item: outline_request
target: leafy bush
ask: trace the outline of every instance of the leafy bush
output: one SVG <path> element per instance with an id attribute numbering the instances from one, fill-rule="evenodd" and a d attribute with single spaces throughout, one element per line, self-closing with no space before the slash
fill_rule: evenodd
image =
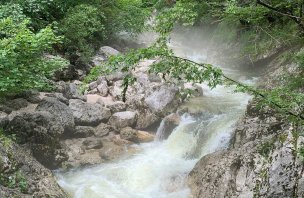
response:
<path id="1" fill-rule="evenodd" d="M 36 34 L 27 28 L 28 20 L 25 20 L 21 23 L 16 23 L 10 18 L 0 20 L 0 34 L 5 36 L 0 39 L 0 96 L 17 93 L 32 88 L 42 89 L 48 86 L 47 77 L 50 77 L 56 70 L 61 69 L 65 64 L 65 60 L 58 58 L 47 58 L 43 53 L 51 49 L 53 44 L 58 43 L 61 38 L 54 35 L 54 33 L 50 27 L 41 30 Z"/>

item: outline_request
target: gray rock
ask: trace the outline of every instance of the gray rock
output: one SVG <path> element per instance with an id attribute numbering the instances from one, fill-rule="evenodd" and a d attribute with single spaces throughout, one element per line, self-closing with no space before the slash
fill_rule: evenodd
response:
<path id="1" fill-rule="evenodd" d="M 106 107 L 110 109 L 112 113 L 121 112 L 126 110 L 126 104 L 124 102 L 120 101 L 116 101 L 112 103 L 106 105 Z"/>
<path id="2" fill-rule="evenodd" d="M 169 112 L 176 108 L 178 101 L 176 100 L 177 98 L 178 88 L 174 86 L 161 86 L 160 88 L 150 94 L 145 100 L 145 102 L 147 105 L 152 111 L 154 113 L 162 115 L 166 115 Z"/>
<path id="3" fill-rule="evenodd" d="M 61 164 L 65 159 L 65 154 L 57 151 L 60 147 L 59 138 L 63 135 L 64 129 L 61 124 L 55 116 L 50 113 L 42 111 L 38 111 L 34 112 L 21 112 L 16 114 L 9 123 L 6 128 L 6 131 L 12 134 L 16 134 L 18 141 L 22 144 L 28 144 L 33 152 L 33 156 L 41 163 L 47 167 L 51 168 L 55 168 L 61 165 Z"/>
<path id="4" fill-rule="evenodd" d="M 1 112 L 0 110 L 0 128 L 3 128 L 7 125 L 9 120 L 8 121 L 8 116 L 5 112 Z"/>
<path id="5" fill-rule="evenodd" d="M 126 127 L 126 128 L 121 129 L 120 133 L 120 137 L 123 139 L 137 143 L 139 141 L 137 135 L 137 130 L 135 130 L 130 127 Z"/>
<path id="6" fill-rule="evenodd" d="M 89 138 L 91 139 L 87 139 L 83 141 L 83 145 L 84 149 L 88 150 L 91 149 L 99 149 L 103 147 L 103 144 L 101 140 L 99 139 L 93 138 L 95 139 Z"/>
<path id="7" fill-rule="evenodd" d="M 28 103 L 26 99 L 20 98 L 12 100 L 6 102 L 5 105 L 10 108 L 14 110 L 19 110 L 19 109 L 27 107 L 29 103 Z"/>
<path id="8" fill-rule="evenodd" d="M 102 123 L 98 125 L 95 129 L 95 136 L 100 137 L 106 136 L 107 135 L 111 132 L 114 132 L 115 130 L 112 126 Z"/>
<path id="9" fill-rule="evenodd" d="M 101 106 L 100 104 L 94 104 L 86 103 L 80 100 L 75 99 L 71 99 L 70 102 L 69 107 L 72 109 L 74 118 L 76 125 L 87 126 L 96 126 L 102 122 L 103 121 L 105 122 L 110 118 L 111 114 L 110 110 Z"/>
<path id="10" fill-rule="evenodd" d="M 135 127 L 137 129 L 145 129 L 153 125 L 159 121 L 161 119 L 158 116 L 153 113 L 147 108 L 142 108 L 137 111 L 138 115 L 137 121 Z"/>
<path id="11" fill-rule="evenodd" d="M 55 119 L 61 124 L 64 129 L 64 133 L 67 135 L 69 135 L 73 133 L 75 129 L 75 124 L 72 110 L 65 104 L 61 102 L 55 98 L 49 97 L 45 97 L 47 98 L 43 98 L 36 108 L 36 111 L 46 111 L 54 115 Z"/>
<path id="12" fill-rule="evenodd" d="M 291 125 L 287 122 L 285 123 L 271 116 L 264 117 L 263 109 L 259 112 L 247 111 L 246 116 L 237 124 L 235 133 L 228 151 L 221 151 L 204 156 L 195 166 L 188 176 L 188 184 L 191 189 L 194 198 L 199 197 L 209 198 L 218 197 L 299 197 L 303 197 L 303 192 L 302 187 L 298 187 L 303 183 L 303 162 L 299 155 L 295 156 L 293 152 L 298 145 L 303 145 L 304 138 L 300 137 L 295 140 L 294 138 Z M 248 109 L 251 109 L 251 103 Z M 258 115 L 262 116 L 256 117 Z"/>
<path id="13" fill-rule="evenodd" d="M 31 198 L 35 197 L 36 198 L 48 197 L 57 198 L 68 198 L 68 195 L 60 188 L 55 179 L 51 171 L 46 168 L 42 165 L 35 159 L 31 155 L 27 150 L 20 146 L 15 143 L 11 143 L 9 149 L 0 143 L 0 163 L 1 178 L 6 180 L 10 177 L 17 175 L 17 174 L 22 176 L 26 182 L 27 187 L 21 192 L 19 186 L 21 183 L 17 178 L 16 183 L 17 188 L 8 188 L 0 184 L 0 198 L 10 198 L 14 197 Z M 5 171 L 1 169 L 3 162 L 5 167 Z"/>
<path id="14" fill-rule="evenodd" d="M 108 94 L 109 88 L 108 90 L 107 82 L 106 81 L 102 81 L 97 87 L 98 92 L 101 96 L 106 97 Z"/>
<path id="15" fill-rule="evenodd" d="M 159 140 L 164 140 L 168 138 L 176 127 L 180 124 L 181 118 L 178 114 L 174 113 L 171 114 L 167 116 L 163 119 L 163 123 L 161 124 L 161 128 L 158 129 L 157 137 L 155 137 Z"/>
<path id="16" fill-rule="evenodd" d="M 91 90 L 96 89 L 98 85 L 96 81 L 94 81 L 89 84 L 89 89 Z"/>
<path id="17" fill-rule="evenodd" d="M 63 89 L 62 92 L 64 97 L 68 99 L 79 99 L 84 101 L 86 100 L 86 96 L 85 98 L 82 94 L 81 95 L 76 84 L 74 83 L 68 83 L 63 85 Z"/>
<path id="18" fill-rule="evenodd" d="M 111 56 L 115 56 L 120 54 L 120 52 L 113 48 L 108 46 L 104 46 L 100 48 L 98 52 L 98 54 L 104 55 L 107 59 L 108 58 Z"/>
<path id="19" fill-rule="evenodd" d="M 93 127 L 85 126 L 76 126 L 75 130 L 72 136 L 76 138 L 83 138 L 90 137 L 95 135 L 95 131 Z"/>
<path id="20" fill-rule="evenodd" d="M 126 73 L 118 72 L 111 74 L 106 76 L 106 79 L 111 82 L 113 82 L 121 80 L 126 76 Z"/>
<path id="21" fill-rule="evenodd" d="M 68 99 L 64 97 L 62 93 L 46 93 L 45 96 L 50 97 L 56 98 L 61 102 L 67 105 L 69 105 L 69 100 Z"/>
<path id="22" fill-rule="evenodd" d="M 114 113 L 111 117 L 109 121 L 109 124 L 115 128 L 115 129 L 119 129 L 130 126 L 131 127 L 136 123 L 137 115 L 135 112 L 130 111 L 126 111 L 124 112 L 120 112 Z"/>

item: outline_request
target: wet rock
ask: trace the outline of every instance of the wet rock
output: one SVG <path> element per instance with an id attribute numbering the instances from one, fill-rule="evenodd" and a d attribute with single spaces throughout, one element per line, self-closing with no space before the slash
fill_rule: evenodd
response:
<path id="1" fill-rule="evenodd" d="M 136 123 L 137 115 L 135 112 L 129 111 L 126 111 L 122 112 L 118 112 L 113 114 L 110 119 L 109 122 L 110 125 L 117 129 L 120 129 L 125 127 L 132 126 Z"/>
<path id="2" fill-rule="evenodd" d="M 45 111 L 51 113 L 59 123 L 63 126 L 65 134 L 68 135 L 73 133 L 75 129 L 75 124 L 72 110 L 65 104 L 61 102 L 55 98 L 49 97 L 45 97 L 47 98 L 43 98 L 36 108 L 36 111 Z"/>
<path id="3" fill-rule="evenodd" d="M 181 118 L 178 114 L 174 113 L 171 114 L 167 116 L 163 119 L 163 123 L 161 124 L 161 128 L 158 130 L 163 130 L 157 135 L 160 137 L 157 137 L 158 139 L 163 140 L 168 138 L 176 127 L 178 126 L 181 120 Z"/>
<path id="4" fill-rule="evenodd" d="M 72 99 L 70 102 L 69 107 L 72 109 L 76 125 L 87 126 L 96 126 L 102 122 L 102 121 L 106 122 L 110 117 L 111 113 L 109 109 L 105 108 L 98 104 L 94 104 L 86 103 L 80 100 Z"/>
<path id="5" fill-rule="evenodd" d="M 83 138 L 90 137 L 95 135 L 95 131 L 93 127 L 85 126 L 76 126 L 74 133 L 73 132 L 73 137 L 78 138 Z"/>

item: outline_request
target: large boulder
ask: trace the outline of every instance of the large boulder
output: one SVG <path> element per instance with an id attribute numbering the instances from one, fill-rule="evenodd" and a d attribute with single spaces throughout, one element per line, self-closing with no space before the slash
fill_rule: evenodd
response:
<path id="1" fill-rule="evenodd" d="M 145 102 L 149 108 L 150 109 L 151 109 L 153 113 L 164 116 L 165 115 L 169 112 L 174 110 L 177 106 L 178 102 L 177 98 L 178 88 L 174 86 L 162 85 L 164 86 L 162 86 L 150 94 L 145 100 Z"/>
<path id="2" fill-rule="evenodd" d="M 37 111 L 35 112 L 21 112 L 16 114 L 9 122 L 9 123 L 5 129 L 8 133 L 16 135 L 18 140 L 21 144 L 28 144 L 33 152 L 33 156 L 41 163 L 47 167 L 51 168 L 55 168 L 59 166 L 65 159 L 65 154 L 62 152 L 60 150 L 59 138 L 63 135 L 64 129 L 62 125 L 55 116 L 48 112 L 42 111 Z"/>
<path id="3" fill-rule="evenodd" d="M 98 52 L 99 54 L 103 55 L 107 58 L 109 58 L 111 56 L 115 56 L 120 54 L 121 53 L 117 50 L 111 47 L 107 46 L 104 46 L 100 48 Z"/>
<path id="4" fill-rule="evenodd" d="M 61 102 L 55 98 L 49 97 L 45 97 L 47 98 L 43 98 L 36 108 L 37 111 L 46 111 L 54 115 L 55 119 L 61 124 L 64 129 L 65 134 L 68 135 L 72 133 L 75 129 L 75 125 L 74 121 L 73 112 L 67 105 Z"/>
<path id="5" fill-rule="evenodd" d="M 109 122 L 110 125 L 117 129 L 119 129 L 130 126 L 131 128 L 136 122 L 137 116 L 136 112 L 129 111 L 126 111 L 122 112 L 118 112 L 113 114 L 110 119 Z"/>
<path id="6" fill-rule="evenodd" d="M 86 103 L 80 100 L 75 99 L 71 99 L 70 102 L 69 107 L 72 109 L 74 118 L 76 125 L 89 126 L 96 126 L 102 122 L 104 121 L 105 122 L 110 118 L 111 114 L 110 110 L 107 108 L 102 107 L 102 105 L 98 104 L 96 104 Z"/>
<path id="7" fill-rule="evenodd" d="M 91 65 L 95 66 L 99 66 L 100 65 L 105 61 L 111 56 L 114 56 L 120 54 L 120 52 L 113 48 L 108 46 L 104 46 L 100 48 L 97 53 L 92 59 L 91 61 Z"/>
<path id="8" fill-rule="evenodd" d="M 24 198 L 41 198 L 45 197 L 60 198 L 67 198 L 68 196 L 60 187 L 57 183 L 51 171 L 46 168 L 42 165 L 35 159 L 31 155 L 27 150 L 17 144 L 13 142 L 5 146 L 0 142 L 0 163 L 1 181 L 10 181 L 9 184 L 4 182 L 0 184 L 0 197 L 3 198 L 21 197 Z"/>
<path id="9" fill-rule="evenodd" d="M 137 129 L 145 129 L 157 123 L 160 119 L 161 118 L 150 111 L 152 110 L 143 107 L 139 107 L 141 108 L 137 111 L 138 115 L 137 121 L 135 127 Z"/>

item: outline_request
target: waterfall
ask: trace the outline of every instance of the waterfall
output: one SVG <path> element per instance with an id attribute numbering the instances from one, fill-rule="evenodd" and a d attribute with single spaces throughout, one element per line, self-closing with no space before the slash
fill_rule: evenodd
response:
<path id="1" fill-rule="evenodd" d="M 155 137 L 155 141 L 159 141 L 163 140 L 165 129 L 165 120 L 163 119 L 160 124 L 160 125 L 157 130 Z"/>

